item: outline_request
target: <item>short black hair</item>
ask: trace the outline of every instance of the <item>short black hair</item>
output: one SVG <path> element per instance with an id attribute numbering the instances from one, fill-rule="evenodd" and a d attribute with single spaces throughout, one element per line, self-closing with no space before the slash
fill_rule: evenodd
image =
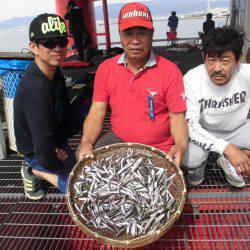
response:
<path id="1" fill-rule="evenodd" d="M 226 52 L 229 51 L 233 52 L 233 53 L 237 62 L 240 58 L 242 54 L 242 49 L 244 42 L 243 36 L 239 32 L 232 28 L 226 27 L 224 28 L 217 28 L 205 35 L 203 43 L 203 53 L 205 57 L 206 55 L 213 56 L 219 56 L 219 57 Z"/>
<path id="2" fill-rule="evenodd" d="M 212 15 L 213 17 L 212 13 L 207 13 L 206 16 L 208 19 L 212 19 Z"/>
<path id="3" fill-rule="evenodd" d="M 68 2 L 68 7 L 75 7 L 76 5 L 75 1 L 71 0 Z"/>

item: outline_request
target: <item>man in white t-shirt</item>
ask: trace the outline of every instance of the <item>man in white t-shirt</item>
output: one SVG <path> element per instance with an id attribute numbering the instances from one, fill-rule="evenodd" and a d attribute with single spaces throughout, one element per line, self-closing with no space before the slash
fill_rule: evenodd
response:
<path id="1" fill-rule="evenodd" d="M 220 155 L 217 160 L 218 165 L 223 169 L 227 180 L 232 186 L 239 187 L 245 186 L 245 182 L 242 176 L 250 176 L 250 120 L 248 117 L 250 106 L 250 64 L 240 64 L 240 58 L 242 54 L 243 38 L 237 31 L 227 28 L 216 28 L 213 32 L 207 35 L 204 40 L 203 54 L 205 63 L 189 71 L 184 77 L 185 90 L 187 99 L 187 108 L 186 117 L 189 127 L 189 145 L 182 162 L 187 173 L 187 180 L 190 185 L 198 185 L 203 182 L 206 162 L 209 152 L 215 152 Z"/>

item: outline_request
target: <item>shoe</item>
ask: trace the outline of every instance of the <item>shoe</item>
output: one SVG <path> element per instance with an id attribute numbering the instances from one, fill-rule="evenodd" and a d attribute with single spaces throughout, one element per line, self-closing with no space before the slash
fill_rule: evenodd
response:
<path id="1" fill-rule="evenodd" d="M 227 180 L 229 184 L 230 184 L 235 187 L 243 187 L 245 186 L 245 182 L 242 176 L 238 175 L 234 167 L 224 156 L 220 156 L 217 160 L 217 163 L 219 166 L 224 172 Z"/>
<path id="2" fill-rule="evenodd" d="M 26 196 L 27 197 L 32 200 L 38 200 L 44 197 L 45 196 L 45 192 L 42 188 L 43 182 L 42 180 L 32 173 L 32 170 L 28 163 L 24 162 L 21 169 L 21 173 L 23 181 L 25 194 Z"/>
<path id="3" fill-rule="evenodd" d="M 192 169 L 188 168 L 188 170 L 186 167 L 187 173 L 187 179 L 186 177 L 188 184 L 189 184 L 193 186 L 195 186 L 199 185 L 203 182 L 204 178 L 204 172 L 206 164 L 206 161 L 204 161 L 201 166 L 197 167 L 199 168 Z"/>

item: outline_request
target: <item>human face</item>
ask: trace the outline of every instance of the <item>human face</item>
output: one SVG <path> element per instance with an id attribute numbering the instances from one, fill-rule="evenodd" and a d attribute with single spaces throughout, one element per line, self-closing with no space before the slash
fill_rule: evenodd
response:
<path id="1" fill-rule="evenodd" d="M 219 57 L 217 56 L 210 56 L 207 54 L 205 58 L 205 63 L 208 74 L 210 79 L 215 85 L 222 86 L 227 84 L 230 80 L 236 66 L 239 62 L 236 61 L 235 55 L 231 51 L 227 51 Z"/>
<path id="2" fill-rule="evenodd" d="M 122 46 L 124 50 L 126 57 L 129 61 L 133 61 L 135 60 L 138 62 L 143 62 L 148 59 L 150 53 L 151 45 L 152 47 L 153 30 L 141 27 L 133 27 L 120 32 L 120 37 Z"/>
<path id="3" fill-rule="evenodd" d="M 60 43 L 58 44 L 54 44 L 51 49 L 46 46 L 50 45 L 51 48 L 51 43 L 45 43 L 45 41 L 42 41 L 37 43 L 31 42 L 30 45 L 30 49 L 33 54 L 34 52 L 36 62 L 39 64 L 48 65 L 46 66 L 56 67 L 60 65 L 64 60 L 66 56 L 67 47 L 67 43 L 63 44 L 66 46 L 61 45 Z"/>

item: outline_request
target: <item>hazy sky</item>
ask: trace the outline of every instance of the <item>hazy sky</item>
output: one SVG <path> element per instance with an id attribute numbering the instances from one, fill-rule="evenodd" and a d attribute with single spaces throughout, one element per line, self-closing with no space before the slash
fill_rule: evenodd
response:
<path id="1" fill-rule="evenodd" d="M 0 21 L 9 19 L 15 17 L 29 16 L 33 16 L 46 12 L 51 13 L 55 13 L 55 1 L 53 0 L 0 0 Z M 117 3 L 130 2 L 134 2 L 131 0 L 107 0 L 107 3 Z M 98 4 L 102 2 L 103 1 L 98 1 L 94 4 Z"/>

